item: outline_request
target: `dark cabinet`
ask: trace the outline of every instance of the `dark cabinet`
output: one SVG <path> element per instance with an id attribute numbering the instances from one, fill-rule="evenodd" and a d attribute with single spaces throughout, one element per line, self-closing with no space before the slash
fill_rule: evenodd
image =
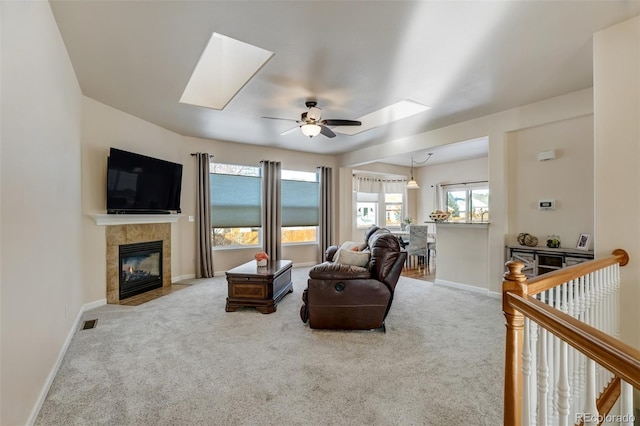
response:
<path id="1" fill-rule="evenodd" d="M 577 249 L 561 248 L 534 247 L 516 246 L 507 246 L 507 258 L 510 260 L 516 260 L 521 262 L 525 265 L 522 271 L 527 277 L 532 277 L 587 261 L 591 260 L 595 257 L 593 251 L 585 251 Z"/>

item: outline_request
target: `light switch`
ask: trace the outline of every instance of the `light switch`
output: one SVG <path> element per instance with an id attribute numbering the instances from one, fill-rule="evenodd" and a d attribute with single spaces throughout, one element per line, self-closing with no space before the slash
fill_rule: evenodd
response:
<path id="1" fill-rule="evenodd" d="M 188 220 L 189 222 L 193 222 L 195 221 L 195 217 L 191 215 L 189 217 L 188 215 Z"/>

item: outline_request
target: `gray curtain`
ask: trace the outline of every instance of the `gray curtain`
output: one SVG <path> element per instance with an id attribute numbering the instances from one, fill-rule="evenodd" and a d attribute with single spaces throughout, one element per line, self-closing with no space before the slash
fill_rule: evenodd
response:
<path id="1" fill-rule="evenodd" d="M 197 222 L 197 228 L 196 268 L 196 278 L 209 278 L 214 276 L 212 249 L 211 209 L 209 158 L 209 154 L 205 153 L 196 153 L 197 161 L 197 212 L 196 216 Z"/>
<path id="2" fill-rule="evenodd" d="M 317 168 L 319 176 L 319 192 L 320 196 L 319 205 L 320 209 L 319 220 L 319 254 L 320 262 L 324 261 L 325 253 L 328 247 L 332 245 L 332 235 L 333 231 L 332 218 L 333 209 L 332 184 L 332 168 L 321 166 Z"/>
<path id="3" fill-rule="evenodd" d="M 263 241 L 263 248 L 271 260 L 277 260 L 281 259 L 281 222 L 281 162 L 262 161 L 262 219 Z"/>

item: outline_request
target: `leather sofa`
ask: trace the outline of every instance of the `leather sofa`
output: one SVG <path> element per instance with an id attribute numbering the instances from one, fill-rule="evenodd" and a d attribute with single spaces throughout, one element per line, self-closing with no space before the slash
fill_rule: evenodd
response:
<path id="1" fill-rule="evenodd" d="M 303 303 L 300 313 L 303 323 L 308 321 L 311 329 L 332 329 L 355 330 L 385 329 L 384 322 L 392 303 L 394 291 L 407 256 L 397 237 L 387 229 L 373 226 L 365 232 L 365 243 L 361 251 L 370 254 L 369 262 L 364 267 L 334 262 L 333 260 L 339 249 L 338 245 L 329 247 L 326 252 L 326 260 L 312 268 L 309 273 L 308 286 L 302 295 Z"/>

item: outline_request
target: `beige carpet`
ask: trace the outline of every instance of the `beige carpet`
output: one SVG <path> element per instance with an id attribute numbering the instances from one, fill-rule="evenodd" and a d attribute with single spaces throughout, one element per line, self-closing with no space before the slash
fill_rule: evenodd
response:
<path id="1" fill-rule="evenodd" d="M 83 320 L 98 318 L 97 328 L 77 331 L 35 424 L 42 425 L 466 425 L 502 425 L 502 400 L 504 327 L 499 300 L 402 276 L 396 290 L 394 302 L 386 322 L 388 332 L 370 331 L 341 332 L 312 330 L 298 318 L 302 291 L 306 286 L 307 268 L 293 269 L 294 293 L 287 295 L 273 314 L 264 315 L 246 307 L 229 314 L 224 309 L 227 290 L 225 277 L 195 281 L 190 287 L 136 307 L 109 305 L 86 312 Z"/>

